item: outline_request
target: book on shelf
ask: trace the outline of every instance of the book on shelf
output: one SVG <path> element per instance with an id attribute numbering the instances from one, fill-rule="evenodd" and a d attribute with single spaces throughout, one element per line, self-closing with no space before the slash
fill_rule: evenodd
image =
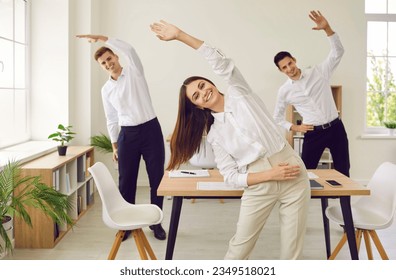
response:
<path id="1" fill-rule="evenodd" d="M 70 177 L 69 173 L 66 173 L 66 193 L 70 193 L 71 189 L 71 186 Z"/>
<path id="2" fill-rule="evenodd" d="M 88 169 L 90 166 L 91 162 L 91 158 L 88 156 L 86 157 L 85 172 L 85 176 L 88 177 L 90 176 L 90 174 L 88 170 Z"/>
<path id="3" fill-rule="evenodd" d="M 54 223 L 54 240 L 56 240 L 59 236 L 60 228 L 59 230 L 59 225 L 56 223 Z"/>
<path id="4" fill-rule="evenodd" d="M 53 171 L 53 181 L 52 179 L 53 185 L 56 191 L 59 191 L 60 189 L 60 172 L 58 168 L 57 170 Z"/>
<path id="5" fill-rule="evenodd" d="M 77 180 L 78 182 L 82 182 L 85 181 L 86 167 L 86 162 L 84 158 L 84 156 L 79 156 L 81 157 L 77 158 Z"/>
<path id="6" fill-rule="evenodd" d="M 87 205 L 90 205 L 94 200 L 94 190 L 93 179 L 89 179 L 91 180 L 87 181 L 86 185 L 86 189 Z"/>
<path id="7" fill-rule="evenodd" d="M 79 216 L 82 211 L 82 197 L 83 196 L 79 195 L 77 197 L 77 213 Z"/>

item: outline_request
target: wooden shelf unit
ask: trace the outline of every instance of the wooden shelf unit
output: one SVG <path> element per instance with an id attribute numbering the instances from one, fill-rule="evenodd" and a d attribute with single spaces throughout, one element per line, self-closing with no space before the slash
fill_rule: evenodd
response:
<path id="1" fill-rule="evenodd" d="M 332 85 L 331 88 L 336 107 L 338 111 L 340 118 L 342 117 L 342 85 Z M 289 105 L 286 112 L 286 120 L 296 125 L 297 120 L 302 120 L 301 116 L 295 109 L 293 105 Z M 331 168 L 332 164 L 331 154 L 330 154 L 328 149 L 325 150 L 319 163 L 318 169 L 322 165 Z M 303 136 L 299 136 L 293 131 L 289 131 L 286 136 L 288 142 L 294 149 L 294 142 L 295 138 L 299 138 L 303 140 Z"/>
<path id="2" fill-rule="evenodd" d="M 66 194 L 72 205 L 72 209 L 68 213 L 74 221 L 78 221 L 81 216 L 93 205 L 94 181 L 87 169 L 94 164 L 94 147 L 90 146 L 69 146 L 65 156 L 59 156 L 57 151 L 48 154 L 28 162 L 22 165 L 22 176 L 26 175 L 31 176 L 40 176 L 43 183 L 53 187 L 60 192 Z M 70 226 L 56 224 L 48 217 L 38 210 L 32 207 L 28 209 L 32 219 L 33 227 L 30 227 L 19 218 L 15 217 L 14 227 L 16 248 L 53 248 L 71 228 Z"/>

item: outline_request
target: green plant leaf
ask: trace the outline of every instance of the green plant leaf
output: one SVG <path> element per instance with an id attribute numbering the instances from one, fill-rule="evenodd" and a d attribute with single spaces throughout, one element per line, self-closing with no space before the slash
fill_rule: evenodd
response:
<path id="1" fill-rule="evenodd" d="M 41 182 L 41 177 L 37 176 L 21 176 L 21 164 L 17 161 L 10 161 L 6 165 L 0 172 L 0 220 L 2 221 L 5 215 L 11 216 L 18 215 L 27 225 L 32 226 L 31 218 L 27 207 L 31 206 L 41 211 L 56 223 L 65 223 L 72 226 L 75 223 L 67 213 L 72 207 L 71 203 L 66 195 L 56 191 L 53 187 L 47 185 Z M 0 236 L 5 242 L 5 246 L 0 248 L 0 252 L 12 252 L 12 245 L 4 228 L 0 225 Z"/>

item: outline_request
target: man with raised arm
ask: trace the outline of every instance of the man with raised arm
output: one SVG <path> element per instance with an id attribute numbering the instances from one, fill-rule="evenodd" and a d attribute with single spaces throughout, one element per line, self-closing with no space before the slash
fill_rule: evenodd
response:
<path id="1" fill-rule="evenodd" d="M 77 35 L 78 38 L 86 38 L 90 43 L 101 42 L 110 47 L 103 46 L 96 51 L 94 58 L 105 71 L 109 74 L 109 78 L 102 88 L 102 99 L 107 122 L 107 126 L 113 148 L 113 160 L 118 161 L 119 170 L 119 185 L 120 191 L 125 200 L 134 204 L 136 195 L 138 171 L 141 157 L 144 159 L 149 179 L 151 203 L 162 209 L 163 205 L 163 197 L 157 196 L 157 190 L 164 173 L 165 154 L 163 136 L 160 124 L 156 116 L 152 103 L 142 64 L 134 48 L 129 44 L 123 41 L 101 35 Z M 150 227 L 154 232 L 154 236 L 160 240 L 166 240 L 166 234 L 160 223 L 159 224 Z M 114 53 L 112 49 L 124 56 L 126 60 L 126 65 L 121 67 L 118 55 Z M 129 230 L 124 237 L 124 241 L 130 234 Z"/>
<path id="2" fill-rule="evenodd" d="M 289 131 L 305 132 L 302 152 L 301 156 L 308 170 L 309 169 L 315 169 L 325 148 L 329 148 L 333 159 L 335 169 L 349 177 L 350 166 L 349 153 L 347 134 L 340 118 L 331 91 L 330 79 L 334 71 L 338 65 L 344 53 L 344 49 L 339 38 L 338 34 L 334 32 L 325 17 L 318 11 L 311 11 L 309 17 L 317 24 L 312 30 L 322 30 L 326 33 L 330 46 L 330 52 L 326 59 L 321 63 L 311 68 L 302 70 L 296 65 L 297 60 L 288 52 L 284 51 L 278 53 L 274 58 L 274 62 L 278 69 L 288 77 L 288 80 L 279 88 L 274 117 L 277 123 Z M 303 118 L 303 123 L 300 125 L 293 124 L 285 120 L 285 112 L 288 105 L 292 105 Z"/>

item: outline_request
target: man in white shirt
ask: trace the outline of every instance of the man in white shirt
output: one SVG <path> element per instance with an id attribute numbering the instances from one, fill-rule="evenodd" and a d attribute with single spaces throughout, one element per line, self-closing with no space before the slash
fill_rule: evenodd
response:
<path id="1" fill-rule="evenodd" d="M 304 138 L 302 154 L 301 156 L 305 164 L 308 169 L 316 169 L 325 147 L 329 148 L 333 159 L 335 169 L 348 176 L 350 167 L 348 141 L 346 132 L 343 124 L 338 114 L 332 94 L 330 83 L 331 75 L 338 65 L 344 53 L 344 49 L 338 36 L 332 29 L 324 16 L 318 11 L 311 11 L 309 16 L 317 25 L 313 30 L 324 30 L 328 37 L 331 49 L 327 58 L 320 64 L 312 68 L 302 70 L 297 67 L 295 58 L 289 53 L 284 51 L 277 54 L 274 58 L 274 62 L 280 71 L 287 75 L 289 79 L 280 87 L 274 114 L 274 118 L 278 124 L 288 130 L 305 133 Z M 293 124 L 285 120 L 285 112 L 288 105 L 293 105 L 303 119 L 303 123 L 300 125 Z"/>
<path id="2" fill-rule="evenodd" d="M 129 44 L 121 40 L 99 35 L 78 35 L 79 38 L 86 38 L 91 42 L 101 41 L 123 55 L 126 60 L 126 66 L 120 66 L 119 57 L 109 48 L 104 46 L 98 49 L 95 54 L 95 59 L 110 76 L 102 88 L 102 99 L 107 122 L 108 131 L 113 147 L 113 160 L 118 161 L 119 170 L 119 188 L 124 199 L 131 203 L 135 203 L 138 173 L 141 156 L 144 160 L 149 179 L 151 203 L 162 209 L 163 203 L 163 197 L 157 196 L 157 189 L 164 173 L 165 151 L 162 130 L 153 108 L 142 64 L 134 48 Z M 159 224 L 150 227 L 154 232 L 154 236 L 160 240 L 166 239 L 166 234 L 160 223 Z M 124 237 L 124 241 L 130 234 L 129 230 Z"/>

